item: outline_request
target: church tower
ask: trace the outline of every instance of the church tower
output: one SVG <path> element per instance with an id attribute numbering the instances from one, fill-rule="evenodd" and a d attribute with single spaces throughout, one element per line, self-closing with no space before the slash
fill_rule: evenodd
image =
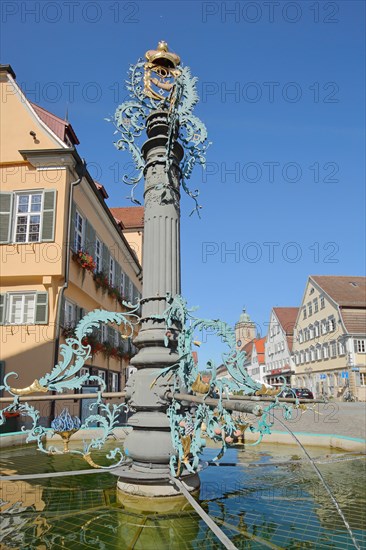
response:
<path id="1" fill-rule="evenodd" d="M 244 307 L 239 319 L 235 326 L 236 344 L 238 349 L 242 349 L 246 344 L 256 338 L 257 336 L 255 323 L 251 320 L 249 315 L 246 312 Z"/>

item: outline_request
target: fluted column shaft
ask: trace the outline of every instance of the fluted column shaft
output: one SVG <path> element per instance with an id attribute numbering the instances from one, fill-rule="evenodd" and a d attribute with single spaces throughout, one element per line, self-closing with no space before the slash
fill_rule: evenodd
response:
<path id="1" fill-rule="evenodd" d="M 177 362 L 179 358 L 175 350 L 176 340 L 173 336 L 167 348 L 164 343 L 166 332 L 165 321 L 152 318 L 162 314 L 167 306 L 165 297 L 168 292 L 173 296 L 181 293 L 180 252 L 180 171 L 179 164 L 183 155 L 183 149 L 177 141 L 173 143 L 167 160 L 168 123 L 167 112 L 159 111 L 151 114 L 147 120 L 147 129 L 148 139 L 142 147 L 145 163 L 145 187 L 144 194 L 145 202 L 144 225 L 142 317 L 140 331 L 134 343 L 140 349 L 130 363 L 138 369 L 129 382 L 127 392 L 129 403 L 136 411 L 128 423 L 133 427 L 133 431 L 126 439 L 125 449 L 134 462 L 132 468 L 138 480 L 148 478 L 150 470 L 168 471 L 170 457 L 174 452 L 171 442 L 170 428 L 166 413 L 168 405 L 165 395 L 172 383 L 165 377 L 152 384 L 161 370 Z"/>

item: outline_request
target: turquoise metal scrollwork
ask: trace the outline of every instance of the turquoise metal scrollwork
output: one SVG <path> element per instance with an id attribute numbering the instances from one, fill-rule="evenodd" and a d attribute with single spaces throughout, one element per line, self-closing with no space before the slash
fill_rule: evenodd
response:
<path id="1" fill-rule="evenodd" d="M 95 310 L 87 314 L 77 325 L 75 331 L 75 337 L 66 339 L 66 343 L 61 345 L 60 352 L 62 359 L 51 371 L 36 381 L 28 388 L 19 390 L 8 385 L 11 377 L 19 378 L 15 372 L 8 373 L 5 377 L 4 383 L 0 388 L 13 396 L 13 402 L 0 411 L 0 425 L 6 421 L 6 413 L 17 412 L 31 419 L 31 426 L 27 435 L 26 443 L 35 442 L 39 451 L 49 454 L 60 454 L 64 452 L 53 445 L 46 447 L 45 441 L 57 432 L 57 425 L 50 429 L 39 425 L 40 419 L 40 412 L 28 402 L 20 402 L 20 396 L 36 392 L 43 392 L 54 391 L 61 394 L 66 390 L 78 389 L 88 382 L 94 382 L 99 385 L 99 390 L 96 396 L 96 401 L 90 405 L 90 412 L 95 411 L 87 417 L 80 430 L 87 428 L 92 424 L 98 423 L 99 427 L 102 431 L 101 435 L 88 441 L 84 441 L 83 450 L 71 449 L 67 452 L 80 455 L 93 467 L 99 467 L 91 458 L 91 451 L 101 449 L 117 424 L 120 413 L 128 408 L 125 403 L 115 404 L 107 404 L 103 402 L 102 393 L 106 387 L 104 380 L 100 377 L 88 374 L 80 374 L 80 370 L 91 355 L 91 347 L 83 343 L 83 339 L 102 323 L 113 323 L 117 325 L 123 325 L 126 338 L 133 336 L 135 327 L 139 321 L 138 311 L 139 304 L 134 305 L 123 303 L 130 310 L 126 313 L 121 313 L 102 310 Z M 115 448 L 108 453 L 107 458 L 114 461 L 119 456 L 117 463 L 110 467 L 114 467 L 124 461 L 124 456 L 120 448 Z M 21 431 L 28 431 L 23 426 Z"/>

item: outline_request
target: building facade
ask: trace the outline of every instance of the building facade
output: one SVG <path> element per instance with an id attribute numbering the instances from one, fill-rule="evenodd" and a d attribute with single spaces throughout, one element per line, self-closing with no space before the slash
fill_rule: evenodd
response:
<path id="1" fill-rule="evenodd" d="M 271 312 L 268 332 L 265 344 L 265 355 L 266 373 L 265 380 L 268 384 L 276 386 L 281 386 L 285 380 L 287 385 L 291 385 L 291 376 L 294 372 L 294 366 L 292 356 L 293 338 L 294 328 L 298 313 L 299 308 L 295 307 L 274 307 Z"/>
<path id="2" fill-rule="evenodd" d="M 17 372 L 20 378 L 12 380 L 14 387 L 25 387 L 49 371 L 59 360 L 60 347 L 73 332 L 75 325 L 86 312 L 99 308 L 114 311 L 125 311 L 122 301 L 136 302 L 141 292 L 142 268 L 124 233 L 123 221 L 116 220 L 105 201 L 108 196 L 103 186 L 94 182 L 76 151 L 77 138 L 70 124 L 27 100 L 16 82 L 15 75 L 10 66 L 0 66 L 1 109 L 1 149 L 0 170 L 1 192 L 0 223 L 1 285 L 0 303 L 1 363 L 1 377 L 10 372 Z M 87 339 L 93 354 L 85 369 L 103 378 L 109 391 L 118 391 L 124 386 L 129 367 L 129 359 L 134 351 L 132 341 L 117 327 L 102 325 Z"/>
<path id="3" fill-rule="evenodd" d="M 266 337 L 261 338 L 256 338 L 246 344 L 243 349 L 246 355 L 244 365 L 249 375 L 255 380 L 264 383 L 265 381 L 266 370 L 265 359 L 265 343 Z"/>
<path id="4" fill-rule="evenodd" d="M 309 276 L 295 325 L 293 351 L 295 370 L 293 385 L 308 388 L 318 397 L 323 394 L 341 400 L 348 387 L 358 400 L 366 401 L 366 277 L 324 276 Z"/>

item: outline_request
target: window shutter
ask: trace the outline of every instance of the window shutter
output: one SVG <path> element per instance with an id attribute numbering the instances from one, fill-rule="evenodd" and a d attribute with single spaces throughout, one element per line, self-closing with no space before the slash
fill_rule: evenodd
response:
<path id="1" fill-rule="evenodd" d="M 37 292 L 36 295 L 35 321 L 35 324 L 48 324 L 48 292 Z"/>
<path id="2" fill-rule="evenodd" d="M 76 205 L 74 201 L 73 200 L 72 204 L 70 216 L 71 216 L 70 231 L 69 239 L 70 241 L 70 248 L 75 251 L 75 235 L 76 215 Z"/>
<path id="3" fill-rule="evenodd" d="M 55 214 L 56 202 L 56 190 L 45 190 L 44 193 L 43 218 L 42 227 L 42 241 L 54 241 Z"/>
<path id="4" fill-rule="evenodd" d="M 110 256 L 109 251 L 107 246 L 103 243 L 102 262 L 102 270 L 107 276 L 109 273 L 109 268 Z"/>
<path id="5" fill-rule="evenodd" d="M 8 296 L 4 293 L 2 294 L 0 294 L 0 325 L 6 324 L 5 323 L 6 309 L 6 297 Z"/>
<path id="6" fill-rule="evenodd" d="M 0 361 L 0 386 L 3 385 L 5 374 L 5 361 Z M 3 390 L 0 390 L 0 395 L 2 398 L 3 394 Z"/>
<path id="7" fill-rule="evenodd" d="M 138 301 L 139 297 L 139 293 L 136 287 L 133 284 L 133 304 L 136 304 Z"/>
<path id="8" fill-rule="evenodd" d="M 85 239 L 84 248 L 86 252 L 94 257 L 95 253 L 95 248 L 96 232 L 95 230 L 88 220 L 86 220 Z"/>
<path id="9" fill-rule="evenodd" d="M 130 300 L 130 280 L 126 273 L 125 275 L 124 280 L 124 294 L 126 298 L 126 300 Z"/>
<path id="10" fill-rule="evenodd" d="M 13 192 L 1 192 L 0 195 L 0 243 L 5 244 L 10 242 L 11 238 L 12 205 L 13 201 Z"/>
<path id="11" fill-rule="evenodd" d="M 120 290 L 121 284 L 121 267 L 116 261 L 115 263 L 115 287 L 119 289 L 117 290 Z"/>

